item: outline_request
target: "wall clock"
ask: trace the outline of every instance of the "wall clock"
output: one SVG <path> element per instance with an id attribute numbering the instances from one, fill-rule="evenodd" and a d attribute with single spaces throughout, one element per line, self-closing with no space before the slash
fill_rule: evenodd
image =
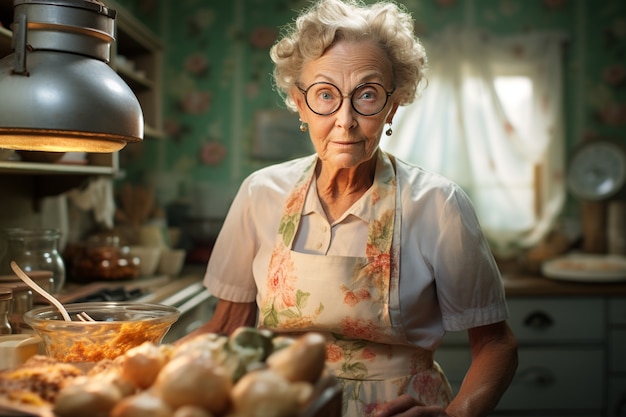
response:
<path id="1" fill-rule="evenodd" d="M 596 201 L 604 200 L 614 196 L 623 189 L 626 183 L 626 150 L 622 145 L 615 141 L 603 139 L 586 141 L 576 149 L 570 160 L 567 173 L 567 184 L 573 195 L 583 200 Z"/>

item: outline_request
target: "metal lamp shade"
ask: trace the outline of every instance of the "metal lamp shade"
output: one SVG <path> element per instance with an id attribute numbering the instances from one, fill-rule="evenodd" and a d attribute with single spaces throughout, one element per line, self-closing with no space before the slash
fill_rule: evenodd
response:
<path id="1" fill-rule="evenodd" d="M 129 142 L 140 142 L 143 137 L 143 115 L 139 102 L 130 88 L 108 64 L 113 34 L 114 11 L 94 2 L 83 0 L 14 0 L 14 53 L 0 60 L 0 148 L 62 152 L 66 151 L 111 152 L 121 149 Z"/>

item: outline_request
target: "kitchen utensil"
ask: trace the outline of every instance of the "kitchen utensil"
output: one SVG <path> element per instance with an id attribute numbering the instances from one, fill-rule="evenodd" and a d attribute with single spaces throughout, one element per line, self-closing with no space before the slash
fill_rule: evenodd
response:
<path id="1" fill-rule="evenodd" d="M 121 193 L 121 210 L 124 218 L 131 226 L 136 227 L 144 225 L 150 217 L 154 208 L 155 198 L 153 190 L 139 186 L 133 186 L 127 183 L 122 186 Z"/>
<path id="2" fill-rule="evenodd" d="M 167 305 L 135 302 L 86 302 L 65 305 L 70 316 L 77 318 L 79 313 L 86 313 L 96 321 L 64 321 L 58 311 L 51 306 L 36 308 L 25 313 L 24 319 L 41 338 L 45 350 L 48 355 L 62 362 L 97 362 L 104 359 L 114 359 L 128 350 L 145 342 L 160 343 L 172 324 L 177 321 L 181 313 L 178 309 Z"/>
<path id="3" fill-rule="evenodd" d="M 97 320 L 95 320 L 89 316 L 86 312 L 81 312 L 77 314 L 78 319 L 83 322 L 94 322 Z"/>
<path id="4" fill-rule="evenodd" d="M 63 317 L 65 321 L 72 321 L 67 311 L 61 302 L 60 302 L 54 297 L 48 293 L 30 278 L 14 261 L 11 261 L 11 267 L 17 276 L 21 279 L 34 290 L 45 298 L 53 304 L 60 312 Z"/>

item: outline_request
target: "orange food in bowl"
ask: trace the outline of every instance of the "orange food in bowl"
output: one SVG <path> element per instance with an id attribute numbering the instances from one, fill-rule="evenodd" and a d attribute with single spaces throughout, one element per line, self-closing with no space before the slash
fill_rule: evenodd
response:
<path id="1" fill-rule="evenodd" d="M 171 326 L 180 317 L 180 312 L 176 308 L 157 304 L 126 302 L 89 302 L 85 303 L 68 304 L 66 308 L 73 321 L 69 322 L 63 320 L 60 313 L 53 307 L 44 307 L 31 310 L 24 315 L 24 320 L 40 337 L 48 355 L 62 362 L 97 362 L 104 359 L 114 359 L 134 347 L 146 342 L 160 343 Z M 94 322 L 80 322 L 76 315 L 84 311 L 96 321 Z"/>

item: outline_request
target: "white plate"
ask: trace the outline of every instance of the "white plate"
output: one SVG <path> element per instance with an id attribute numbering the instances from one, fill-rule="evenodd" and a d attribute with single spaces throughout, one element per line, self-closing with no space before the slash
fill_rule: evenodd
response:
<path id="1" fill-rule="evenodd" d="M 571 281 L 590 282 L 618 282 L 626 280 L 626 257 L 619 255 L 574 254 L 569 255 L 557 258 L 547 261 L 542 264 L 542 271 L 543 275 L 549 278 Z"/>

